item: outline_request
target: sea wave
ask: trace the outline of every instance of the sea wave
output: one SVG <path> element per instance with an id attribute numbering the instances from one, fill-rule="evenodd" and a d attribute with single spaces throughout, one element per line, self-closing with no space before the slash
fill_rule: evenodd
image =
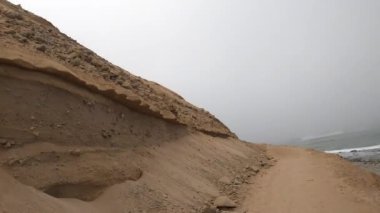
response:
<path id="1" fill-rule="evenodd" d="M 362 151 L 369 150 L 380 149 L 380 145 L 377 145 L 373 146 L 368 146 L 364 147 L 352 148 L 344 149 L 334 150 L 324 151 L 327 153 L 343 153 L 355 151 Z"/>

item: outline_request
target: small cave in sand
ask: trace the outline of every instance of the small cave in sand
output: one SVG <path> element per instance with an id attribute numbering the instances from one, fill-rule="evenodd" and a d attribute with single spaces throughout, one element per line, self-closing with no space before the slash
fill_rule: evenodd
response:
<path id="1" fill-rule="evenodd" d="M 114 102 L 80 87 L 59 79 L 53 76 L 6 65 L 0 65 L 0 109 L 13 109 L 0 111 L 0 137 L 0 157 L 1 167 L 21 183 L 35 188 L 57 198 L 73 198 L 85 201 L 92 201 L 101 195 L 103 191 L 112 186 L 127 181 L 137 181 L 142 175 L 142 170 L 135 165 L 130 148 L 153 141 L 165 141 L 177 136 L 173 134 L 165 134 L 165 129 L 173 129 L 172 133 L 180 130 L 172 125 L 154 118 L 134 112 L 124 106 Z M 149 132 L 152 136 L 147 138 L 140 132 Z M 107 138 L 101 133 L 107 131 Z M 136 132 L 136 135 L 129 132 Z"/>
<path id="2" fill-rule="evenodd" d="M 125 153 L 121 153 L 117 156 L 107 159 L 108 152 L 99 152 L 85 156 L 78 159 L 70 159 L 60 156 L 61 161 L 53 162 L 49 160 L 45 161 L 40 161 L 39 155 L 26 159 L 20 159 L 16 162 L 21 162 L 5 167 L 9 174 L 23 184 L 31 186 L 47 194 L 56 198 L 72 198 L 87 201 L 92 201 L 99 197 L 106 189 L 116 184 L 122 183 L 126 181 L 137 181 L 143 176 L 143 171 L 135 166 L 132 166 L 130 162 L 122 163 L 114 163 L 121 161 L 121 158 L 125 158 Z M 57 169 L 57 164 L 62 166 Z M 95 159 L 93 155 L 99 155 Z"/>
<path id="3" fill-rule="evenodd" d="M 100 186 L 89 183 L 62 183 L 58 184 L 55 184 L 44 189 L 43 192 L 57 198 L 74 198 L 79 199 L 85 201 L 90 201 L 94 200 L 101 195 L 101 193 L 108 187 L 106 186 Z"/>

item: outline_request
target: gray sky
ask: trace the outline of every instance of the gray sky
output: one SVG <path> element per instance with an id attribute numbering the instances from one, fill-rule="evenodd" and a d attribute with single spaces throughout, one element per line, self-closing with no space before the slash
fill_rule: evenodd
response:
<path id="1" fill-rule="evenodd" d="M 380 1 L 376 0 L 180 0 L 110 0 L 104 1 L 78 0 L 53 1 L 49 0 L 12 0 L 13 3 L 20 3 L 25 8 L 49 20 L 62 31 L 107 59 L 139 76 L 158 82 L 174 90 L 194 104 L 211 111 L 242 138 L 250 141 L 271 142 L 283 142 L 298 138 L 315 136 L 342 131 L 346 132 L 368 129 L 380 129 Z"/>

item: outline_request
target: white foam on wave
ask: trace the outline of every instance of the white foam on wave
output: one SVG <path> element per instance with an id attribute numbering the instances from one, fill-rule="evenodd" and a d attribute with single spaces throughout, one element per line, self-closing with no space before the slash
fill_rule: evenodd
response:
<path id="1" fill-rule="evenodd" d="M 350 152 L 354 150 L 358 151 L 369 150 L 376 149 L 380 149 L 380 145 L 376 145 L 374 146 L 361 147 L 355 148 L 344 149 L 336 150 L 324 151 L 327 153 L 339 153 Z"/>

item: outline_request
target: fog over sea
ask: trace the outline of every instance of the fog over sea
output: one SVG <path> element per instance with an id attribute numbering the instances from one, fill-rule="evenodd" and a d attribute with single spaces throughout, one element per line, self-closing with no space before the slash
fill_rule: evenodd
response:
<path id="1" fill-rule="evenodd" d="M 318 136 L 310 136 L 302 138 L 297 141 L 289 144 L 296 145 L 311 148 L 323 151 L 333 151 L 338 150 L 349 152 L 353 150 L 374 149 L 379 148 L 380 144 L 380 130 L 365 130 L 367 131 L 348 132 L 338 131 Z"/>

